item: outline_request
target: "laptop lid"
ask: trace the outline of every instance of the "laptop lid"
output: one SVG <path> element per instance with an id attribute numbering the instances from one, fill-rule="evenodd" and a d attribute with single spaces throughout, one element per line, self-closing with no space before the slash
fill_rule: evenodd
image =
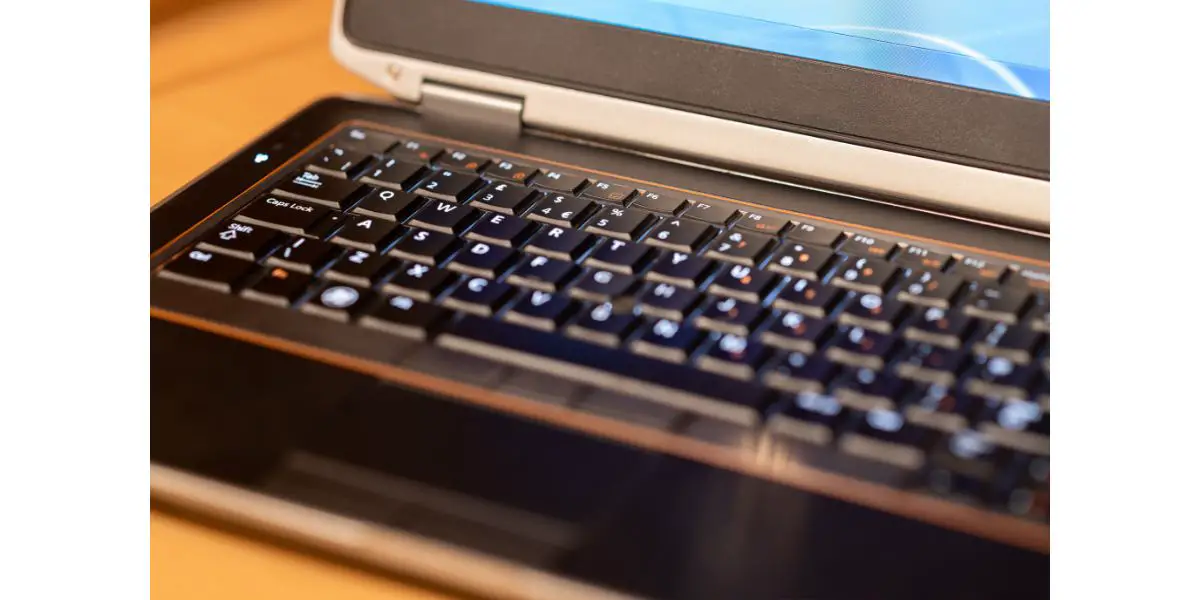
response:
<path id="1" fill-rule="evenodd" d="M 342 64 L 403 100 L 419 103 L 430 83 L 489 93 L 517 103 L 521 124 L 765 176 L 1038 231 L 1049 231 L 1049 0 L 982 0 L 965 3 L 919 0 L 619 0 L 600 3 L 577 0 L 336 0 L 331 49 Z"/>

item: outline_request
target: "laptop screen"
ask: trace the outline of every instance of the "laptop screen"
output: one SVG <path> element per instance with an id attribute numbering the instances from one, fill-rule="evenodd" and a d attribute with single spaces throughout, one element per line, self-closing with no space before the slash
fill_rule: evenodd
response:
<path id="1" fill-rule="evenodd" d="M 586 20 L 751 49 L 864 68 L 1040 100 L 1049 100 L 1050 0 L 604 0 L 474 0 L 480 2 Z"/>

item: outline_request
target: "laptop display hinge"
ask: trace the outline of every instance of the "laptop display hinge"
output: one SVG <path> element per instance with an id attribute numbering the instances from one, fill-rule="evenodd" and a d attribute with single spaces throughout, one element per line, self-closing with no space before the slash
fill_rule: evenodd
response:
<path id="1" fill-rule="evenodd" d="M 421 83 L 421 98 L 419 109 L 422 114 L 433 117 L 444 116 L 455 121 L 470 120 L 516 132 L 520 131 L 522 124 L 523 98 L 475 90 L 426 80 Z"/>

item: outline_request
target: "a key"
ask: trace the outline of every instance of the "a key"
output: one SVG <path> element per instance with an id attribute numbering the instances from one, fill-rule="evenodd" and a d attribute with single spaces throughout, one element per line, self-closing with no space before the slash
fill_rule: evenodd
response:
<path id="1" fill-rule="evenodd" d="M 896 267 L 881 260 L 866 258 L 850 258 L 836 268 L 831 282 L 836 286 L 861 292 L 877 294 L 886 294 L 897 273 Z"/>
<path id="2" fill-rule="evenodd" d="M 797 242 L 785 242 L 772 256 L 768 262 L 766 269 L 785 275 L 818 281 L 822 280 L 828 269 L 834 262 L 834 251 Z"/>
<path id="3" fill-rule="evenodd" d="M 685 363 L 693 351 L 705 337 L 704 332 L 669 319 L 655 319 L 645 324 L 639 336 L 630 343 L 630 349 L 637 354 L 675 363 Z"/>
<path id="4" fill-rule="evenodd" d="M 580 195 L 584 197 L 590 198 L 604 202 L 620 204 L 624 205 L 627 200 L 636 193 L 635 189 L 629 186 L 602 181 L 597 181 L 584 188 Z"/>
<path id="5" fill-rule="evenodd" d="M 722 227 L 729 223 L 735 216 L 740 216 L 740 212 L 735 207 L 725 204 L 716 204 L 705 201 L 699 201 L 691 204 L 684 213 L 686 217 Z"/>
<path id="6" fill-rule="evenodd" d="M 766 385 L 779 390 L 793 393 L 822 392 L 838 372 L 839 368 L 833 363 L 822 357 L 799 352 L 779 352 L 764 371 L 763 380 Z"/>
<path id="7" fill-rule="evenodd" d="M 936 431 L 916 424 L 907 422 L 901 413 L 891 410 L 875 409 L 854 415 L 846 425 L 847 431 L 838 439 L 839 448 L 845 453 L 867 459 L 882 462 L 916 472 L 925 465 L 927 452 L 940 436 Z"/>
<path id="8" fill-rule="evenodd" d="M 475 194 L 471 199 L 470 204 L 476 207 L 508 215 L 519 215 L 541 195 L 534 190 L 506 181 L 491 182 Z"/>
<path id="9" fill-rule="evenodd" d="M 776 274 L 755 268 L 739 264 L 730 264 L 722 268 L 710 285 L 707 291 L 712 295 L 736 298 L 751 303 L 759 303 L 769 294 L 773 291 L 779 278 Z"/>
<path id="10" fill-rule="evenodd" d="M 895 243 L 882 240 L 870 235 L 862 234 L 850 234 L 839 250 L 854 257 L 864 257 L 885 260 L 895 247 Z"/>
<path id="11" fill-rule="evenodd" d="M 354 218 L 353 216 L 336 211 L 331 211 L 318 223 L 317 223 L 309 233 L 318 239 L 328 239 L 336 233 L 346 224 Z"/>
<path id="12" fill-rule="evenodd" d="M 617 206 L 601 206 L 589 223 L 584 227 L 584 231 L 628 241 L 636 239 L 656 218 L 649 213 L 640 209 Z"/>
<path id="13" fill-rule="evenodd" d="M 488 158 L 455 150 L 447 150 L 438 155 L 435 164 L 440 167 L 447 169 L 475 173 L 486 166 L 490 161 Z"/>
<path id="14" fill-rule="evenodd" d="M 404 228 L 393 221 L 374 217 L 367 217 L 352 215 L 348 221 L 330 241 L 337 244 L 372 252 L 380 252 L 387 248 L 402 233 Z"/>
<path id="15" fill-rule="evenodd" d="M 406 219 L 423 205 L 423 200 L 412 194 L 392 189 L 377 188 L 368 193 L 353 209 L 354 213 L 362 216 L 399 222 Z"/>
<path id="16" fill-rule="evenodd" d="M 954 275 L 949 275 L 926 270 L 918 270 L 910 273 L 898 284 L 897 298 L 902 301 L 918 305 L 946 309 L 950 307 L 963 283 L 962 277 Z"/>
<path id="17" fill-rule="evenodd" d="M 430 202 L 415 213 L 407 223 L 410 226 L 441 232 L 457 236 L 462 234 L 474 221 L 481 214 L 478 210 L 462 205 L 442 200 L 436 200 Z"/>
<path id="18" fill-rule="evenodd" d="M 589 182 L 587 178 L 578 175 L 565 173 L 559 171 L 547 170 L 543 170 L 536 175 L 533 179 L 533 185 L 546 190 L 568 194 L 573 194 L 579 189 Z"/>
<path id="19" fill-rule="evenodd" d="M 323 287 L 299 308 L 304 312 L 338 321 L 347 322 L 351 320 L 373 301 L 373 295 L 369 290 L 335 282 L 325 283 Z"/>
<path id="20" fill-rule="evenodd" d="M 578 270 L 573 262 L 550 258 L 540 255 L 528 255 L 521 262 L 515 270 L 508 276 L 507 281 L 512 284 L 547 292 L 555 292 L 561 290 L 573 277 Z"/>
<path id="21" fill-rule="evenodd" d="M 748 337 L 763 316 L 764 312 L 762 308 L 756 304 L 748 303 L 732 298 L 712 298 L 702 313 L 696 318 L 696 326 L 707 330 Z"/>
<path id="22" fill-rule="evenodd" d="M 404 262 L 383 284 L 382 289 L 385 293 L 410 297 L 423 302 L 431 302 L 437 297 L 456 280 L 456 276 L 452 273 L 429 265 L 415 262 Z"/>
<path id="23" fill-rule="evenodd" d="M 951 312 L 941 308 L 931 307 L 915 311 L 905 325 L 903 334 L 905 338 L 912 341 L 928 343 L 951 349 L 956 349 L 962 346 L 962 341 L 970 330 L 971 324 L 970 318 L 958 312 Z"/>
<path id="24" fill-rule="evenodd" d="M 682 196 L 670 193 L 650 192 L 648 191 L 635 197 L 630 205 L 640 208 L 668 215 L 675 215 L 688 206 L 686 199 Z"/>
<path id="25" fill-rule="evenodd" d="M 1043 334 L 1024 327 L 1013 326 L 1003 323 L 992 323 L 982 328 L 972 347 L 973 351 L 977 354 L 990 357 L 1004 357 L 1017 364 L 1028 364 L 1037 352 L 1043 340 Z"/>
<path id="26" fill-rule="evenodd" d="M 501 180 L 517 184 L 525 184 L 537 170 L 531 166 L 502 160 L 493 162 L 485 169 L 484 174 L 488 178 Z"/>
<path id="27" fill-rule="evenodd" d="M 991 442 L 1010 448 L 1033 454 L 1048 456 L 1050 452 L 1050 413 L 1033 401 L 988 399 L 979 418 L 979 431 Z"/>
<path id="28" fill-rule="evenodd" d="M 805 279 L 796 279 L 786 283 L 772 304 L 776 309 L 793 311 L 818 318 L 827 317 L 841 297 L 842 293 L 838 288 Z"/>
<path id="29" fill-rule="evenodd" d="M 749 266 L 756 266 L 773 245 L 773 238 L 763 235 L 737 230 L 732 230 L 718 238 L 708 249 L 706 256 Z"/>
<path id="30" fill-rule="evenodd" d="M 330 243 L 303 237 L 297 237 L 290 240 L 267 259 L 267 266 L 277 266 L 311 275 L 316 273 L 325 267 L 340 253 L 341 249 Z"/>
<path id="31" fill-rule="evenodd" d="M 781 410 L 770 417 L 767 428 L 773 435 L 797 440 L 819 446 L 826 446 L 832 443 L 838 430 L 842 428 L 851 411 L 844 408 L 834 397 L 815 391 L 803 391 L 796 394 L 787 401 Z"/>
<path id="32" fill-rule="evenodd" d="M 331 145 L 307 165 L 307 169 L 323 174 L 343 178 L 352 178 L 375 159 L 369 152 L 360 151 L 336 145 Z"/>
<path id="33" fill-rule="evenodd" d="M 418 340 L 427 340 L 437 333 L 438 329 L 448 321 L 452 313 L 444 308 L 425 303 L 404 295 L 392 295 L 386 297 L 373 309 L 363 315 L 359 322 L 361 325 L 403 337 Z"/>
<path id="34" fill-rule="evenodd" d="M 612 298 L 625 295 L 636 283 L 636 278 L 632 276 L 601 269 L 587 269 L 577 281 L 571 286 L 569 293 L 573 296 L 580 299 L 600 303 L 606 302 Z"/>
<path id="35" fill-rule="evenodd" d="M 696 364 L 700 369 L 729 377 L 745 380 L 755 379 L 757 371 L 769 354 L 768 349 L 758 342 L 748 340 L 741 336 L 726 333 L 724 334 L 711 334 L 714 339 L 705 351 L 697 357 Z"/>
<path id="36" fill-rule="evenodd" d="M 197 246 L 200 249 L 218 253 L 250 261 L 256 261 L 267 255 L 277 247 L 280 237 L 277 231 L 267 228 L 243 223 L 231 222 L 207 235 Z"/>
<path id="37" fill-rule="evenodd" d="M 844 235 L 843 231 L 830 227 L 813 225 L 808 223 L 797 223 L 784 235 L 787 240 L 796 241 L 814 247 L 831 248 L 837 245 Z"/>
<path id="38" fill-rule="evenodd" d="M 201 249 L 191 249 L 169 263 L 159 272 L 159 276 L 226 293 L 232 292 L 235 288 L 250 272 L 255 265 L 252 263 Z"/>
<path id="39" fill-rule="evenodd" d="M 763 343 L 780 349 L 810 354 L 814 352 L 825 339 L 830 330 L 830 326 L 827 321 L 809 316 L 793 311 L 782 311 L 774 318 L 770 324 L 759 336 Z"/>
<path id="40" fill-rule="evenodd" d="M 276 186 L 274 193 L 283 196 L 340 210 L 346 209 L 365 194 L 367 187 L 357 182 L 334 176 L 308 171 L 297 171 Z"/>
<path id="41" fill-rule="evenodd" d="M 537 226 L 531 222 L 518 217 L 501 214 L 493 214 L 485 213 L 479 221 L 466 235 L 467 239 L 474 240 L 511 248 L 519 247 L 536 230 Z"/>
<path id="42" fill-rule="evenodd" d="M 310 276 L 289 271 L 279 267 L 269 267 L 263 271 L 262 276 L 258 278 L 256 282 L 242 290 L 241 295 L 245 298 L 278 306 L 287 307 L 299 300 L 304 294 L 313 280 Z"/>
<path id="43" fill-rule="evenodd" d="M 362 287 L 370 287 L 383 276 L 387 274 L 387 270 L 391 265 L 391 260 L 385 256 L 369 253 L 362 250 L 350 249 L 322 275 L 329 279 L 343 282 Z"/>
<path id="44" fill-rule="evenodd" d="M 389 255 L 404 260 L 416 262 L 428 265 L 438 265 L 444 262 L 460 246 L 460 240 L 451 234 L 421 229 L 411 229 L 402 237 L 400 241 L 389 250 Z"/>
<path id="45" fill-rule="evenodd" d="M 680 322 L 684 321 L 701 299 L 701 294 L 693 290 L 666 283 L 655 283 L 651 282 L 646 285 L 638 297 L 638 308 L 642 314 Z"/>
<path id="46" fill-rule="evenodd" d="M 863 367 L 875 370 L 882 370 L 894 346 L 894 340 L 888 335 L 865 329 L 861 327 L 841 327 L 833 346 L 826 351 L 827 357 L 831 360 L 851 367 Z"/>
<path id="47" fill-rule="evenodd" d="M 587 217 L 595 206 L 592 201 L 563 194 L 550 194 L 543 197 L 534 204 L 532 209 L 526 214 L 527 218 L 562 227 L 577 228 Z"/>
<path id="48" fill-rule="evenodd" d="M 584 263 L 588 266 L 629 274 L 638 274 L 652 257 L 652 251 L 647 246 L 637 243 L 611 239 L 603 239 Z"/>
<path id="49" fill-rule="evenodd" d="M 1005 357 L 976 357 L 976 365 L 967 375 L 966 388 L 970 393 L 982 396 L 1009 397 L 1023 399 L 1028 397 L 1027 389 L 1033 384 L 1038 370 L 1033 366 L 1017 364 Z"/>
<path id="50" fill-rule="evenodd" d="M 663 254 L 651 267 L 646 276 L 647 281 L 661 282 L 687 288 L 697 288 L 707 279 L 714 269 L 713 261 L 677 251 L 671 251 Z"/>
<path id="51" fill-rule="evenodd" d="M 939 384 L 917 384 L 910 392 L 904 403 L 904 414 L 909 421 L 928 427 L 951 433 L 967 429 L 971 424 L 983 404 L 980 398 L 960 393 L 954 386 Z"/>
<path id="52" fill-rule="evenodd" d="M 574 262 L 596 243 L 595 237 L 577 230 L 554 226 L 543 226 L 530 240 L 523 249 L 527 252 L 542 255 L 560 260 Z"/>
<path id="53" fill-rule="evenodd" d="M 424 164 L 430 163 L 442 150 L 434 146 L 428 145 L 418 141 L 412 140 L 406 140 L 395 146 L 389 150 L 389 154 L 407 160 Z"/>
<path id="54" fill-rule="evenodd" d="M 574 301 L 564 295 L 554 294 L 539 290 L 531 290 L 522 295 L 514 305 L 505 312 L 504 319 L 508 321 L 546 331 L 556 331 L 574 312 L 576 307 Z"/>
<path id="55" fill-rule="evenodd" d="M 340 131 L 333 139 L 333 145 L 360 149 L 368 153 L 383 154 L 399 142 L 395 137 L 375 131 L 359 128 L 350 128 Z"/>
<path id="56" fill-rule="evenodd" d="M 463 280 L 443 299 L 442 304 L 446 307 L 482 316 L 491 316 L 501 308 L 514 293 L 514 289 L 507 284 L 493 281 L 480 277 L 471 277 Z"/>
<path id="57" fill-rule="evenodd" d="M 744 229 L 772 236 L 776 236 L 785 230 L 790 225 L 790 221 L 783 217 L 755 211 L 747 211 L 733 224 L 737 228 Z"/>
<path id="58" fill-rule="evenodd" d="M 424 180 L 413 189 L 413 193 L 449 203 L 465 203 L 480 184 L 480 180 L 476 176 L 448 170 L 439 170 Z"/>
<path id="59" fill-rule="evenodd" d="M 608 347 L 619 347 L 624 339 L 637 326 L 637 318 L 629 314 L 619 314 L 614 311 L 612 305 L 608 303 L 600 303 L 585 307 L 580 313 L 577 319 L 567 326 L 565 331 L 568 336 Z"/>
<path id="60" fill-rule="evenodd" d="M 485 277 L 489 279 L 497 279 L 517 261 L 518 255 L 513 249 L 481 242 L 469 242 L 464 247 L 446 266 L 450 270 L 477 277 Z"/>
<path id="61" fill-rule="evenodd" d="M 992 285 L 980 285 L 971 291 L 963 303 L 962 309 L 965 314 L 976 317 L 1011 324 L 1015 324 L 1019 319 L 1023 310 L 1030 298 L 1029 292 L 1019 287 L 1000 287 Z"/>
<path id="62" fill-rule="evenodd" d="M 370 169 L 362 176 L 361 180 L 366 183 L 399 191 L 404 191 L 410 189 L 420 181 L 427 172 L 423 164 L 404 160 L 393 157 L 389 157 L 376 167 Z"/>
<path id="63" fill-rule="evenodd" d="M 715 228 L 705 223 L 684 219 L 674 218 L 661 221 L 645 238 L 645 243 L 679 252 L 694 253 L 712 237 Z"/>
<path id="64" fill-rule="evenodd" d="M 924 343 L 907 345 L 901 352 L 893 368 L 899 376 L 907 379 L 934 384 L 952 385 L 965 360 L 964 352 Z"/>
<path id="65" fill-rule="evenodd" d="M 865 368 L 854 368 L 843 371 L 838 379 L 832 386 L 834 396 L 845 406 L 863 411 L 879 409 L 896 410 L 910 386 L 908 382 L 885 371 L 877 371 Z"/>
<path id="66" fill-rule="evenodd" d="M 236 221 L 254 225 L 259 225 L 298 235 L 314 237 L 314 232 L 319 223 L 329 214 L 329 210 L 312 204 L 272 195 L 267 195 L 259 199 L 235 216 Z"/>
<path id="67" fill-rule="evenodd" d="M 921 246 L 907 245 L 898 252 L 892 261 L 899 265 L 917 270 L 937 273 L 945 269 L 951 257 L 947 254 L 933 251 Z"/>
<path id="68" fill-rule="evenodd" d="M 838 316 L 838 322 L 845 325 L 858 326 L 882 333 L 891 333 L 904 314 L 906 308 L 904 304 L 893 298 L 883 297 L 877 294 L 870 293 L 848 292 L 845 305 L 842 311 Z"/>
<path id="69" fill-rule="evenodd" d="M 986 283 L 996 283 L 1003 277 L 1007 270 L 1006 266 L 975 257 L 963 257 L 955 262 L 951 267 L 950 271 L 969 280 Z"/>

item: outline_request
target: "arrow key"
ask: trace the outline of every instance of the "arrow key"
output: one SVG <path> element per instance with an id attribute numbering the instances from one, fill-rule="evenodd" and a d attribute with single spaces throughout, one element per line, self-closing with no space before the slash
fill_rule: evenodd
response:
<path id="1" fill-rule="evenodd" d="M 249 224 L 234 222 L 229 222 L 224 228 L 213 232 L 197 245 L 201 249 L 251 261 L 257 261 L 271 252 L 278 244 L 278 233 L 267 228 Z"/>

